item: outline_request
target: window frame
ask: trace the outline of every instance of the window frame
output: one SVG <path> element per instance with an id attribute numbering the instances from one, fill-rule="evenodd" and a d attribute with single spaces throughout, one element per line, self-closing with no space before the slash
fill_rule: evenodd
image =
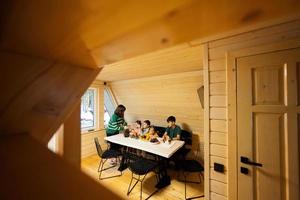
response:
<path id="1" fill-rule="evenodd" d="M 81 134 L 87 133 L 99 130 L 99 104 L 98 106 L 99 102 L 99 88 L 94 86 L 90 86 L 86 91 L 84 94 L 89 90 L 93 90 L 94 92 L 94 125 L 93 127 L 81 128 Z M 80 119 L 80 126 L 81 124 L 81 117 Z M 82 105 L 81 103 L 80 106 Z M 81 102 L 82 104 L 82 101 Z"/>
<path id="2" fill-rule="evenodd" d="M 111 118 L 117 106 L 117 103 L 115 98 L 109 86 L 105 85 L 104 89 L 103 93 L 104 91 L 104 105 L 107 110 L 108 113 Z M 106 101 L 106 97 L 107 97 L 110 105 L 108 105 Z"/>

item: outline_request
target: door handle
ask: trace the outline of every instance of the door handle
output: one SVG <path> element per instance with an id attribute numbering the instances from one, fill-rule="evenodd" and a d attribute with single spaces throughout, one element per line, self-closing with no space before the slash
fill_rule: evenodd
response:
<path id="1" fill-rule="evenodd" d="M 240 160 L 242 163 L 254 166 L 258 167 L 262 167 L 263 165 L 263 164 L 250 161 L 249 158 L 241 156 Z"/>

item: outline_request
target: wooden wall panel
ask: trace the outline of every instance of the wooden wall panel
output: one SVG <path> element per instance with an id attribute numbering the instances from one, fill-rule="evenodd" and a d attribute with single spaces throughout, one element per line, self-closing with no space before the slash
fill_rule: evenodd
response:
<path id="1" fill-rule="evenodd" d="M 106 135 L 105 130 L 101 130 L 92 132 L 88 133 L 85 133 L 81 135 L 81 158 L 84 158 L 97 154 L 96 147 L 95 148 L 94 138 L 97 137 L 98 137 L 100 144 L 103 150 L 107 148 L 107 145 L 105 141 L 104 142 L 104 138 Z"/>
<path id="2" fill-rule="evenodd" d="M 194 72 L 189 72 L 159 76 L 123 81 L 111 82 L 110 85 L 118 103 L 125 105 L 127 109 L 125 113 L 126 121 L 133 122 L 138 119 L 142 120 L 149 119 L 153 124 L 166 127 L 167 125 L 166 120 L 168 116 L 173 115 L 177 117 L 177 122 L 182 128 L 193 132 L 194 136 L 194 140 L 200 142 L 201 146 L 201 153 L 203 159 L 203 110 L 196 90 L 203 85 L 202 75 L 203 77 L 202 71 L 192 71 Z"/>
<path id="3" fill-rule="evenodd" d="M 207 70 L 209 71 L 208 75 L 210 82 L 205 86 L 209 88 L 210 99 L 209 104 L 210 122 L 206 126 L 210 126 L 210 131 L 204 134 L 209 134 L 209 139 L 204 142 L 209 142 L 210 160 L 211 168 L 215 162 L 225 164 L 225 174 L 214 172 L 212 168 L 210 172 L 210 180 L 209 191 L 206 190 L 206 195 L 209 195 L 210 199 L 236 199 L 236 184 L 235 174 L 239 170 L 235 168 L 237 158 L 235 157 L 236 151 L 234 142 L 235 124 L 230 125 L 235 116 L 234 109 L 230 107 L 237 100 L 229 92 L 235 91 L 235 88 L 229 88 L 235 85 L 233 77 L 227 75 L 232 72 L 227 69 L 234 69 L 234 61 L 228 60 L 232 56 L 238 57 L 291 48 L 300 46 L 300 20 L 295 20 L 289 22 L 243 33 L 229 37 L 208 42 L 208 58 L 206 62 L 208 62 Z M 226 113 L 224 118 L 225 111 Z"/>
<path id="4" fill-rule="evenodd" d="M 74 110 L 65 121 L 64 123 L 63 134 L 63 158 L 73 165 L 74 166 L 80 168 L 81 158 L 81 137 L 80 116 L 80 111 L 81 111 L 80 107 L 80 103 L 77 103 L 77 104 Z"/>

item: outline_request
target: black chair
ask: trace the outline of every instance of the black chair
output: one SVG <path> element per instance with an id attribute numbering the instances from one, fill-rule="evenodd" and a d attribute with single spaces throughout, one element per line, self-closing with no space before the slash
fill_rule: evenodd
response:
<path id="1" fill-rule="evenodd" d="M 140 197 L 141 200 L 142 198 L 142 190 L 143 182 L 145 179 L 145 178 L 149 172 L 154 171 L 157 165 L 157 163 L 151 160 L 150 160 L 143 158 L 139 158 L 135 159 L 130 162 L 129 163 L 129 169 L 132 173 L 132 177 L 129 185 L 127 194 L 128 196 L 137 184 L 139 182 L 141 182 Z M 156 190 L 145 199 L 148 199 L 158 191 Z M 133 180 L 134 178 L 136 181 L 132 187 L 131 187 Z M 158 177 L 156 176 L 157 181 L 158 181 Z M 133 176 L 135 175 L 139 176 L 137 177 Z"/>
<path id="2" fill-rule="evenodd" d="M 190 132 L 183 130 L 181 131 L 180 140 L 181 140 L 185 142 L 183 146 L 168 160 L 171 161 L 175 163 L 175 169 L 179 170 L 180 168 L 181 163 L 185 160 L 187 155 L 191 150 L 189 146 L 193 145 L 192 144 L 192 134 Z"/>
<path id="3" fill-rule="evenodd" d="M 204 195 L 201 195 L 187 198 L 187 193 L 186 184 L 189 183 L 193 183 L 200 184 L 203 176 L 204 169 L 202 165 L 197 159 L 199 157 L 200 153 L 200 147 L 198 144 L 197 152 L 195 156 L 195 159 L 185 160 L 181 163 L 181 168 L 183 171 L 184 180 L 183 181 L 185 185 L 185 199 L 194 199 L 204 197 Z M 187 175 L 190 173 L 198 173 L 199 181 L 188 181 L 187 179 Z"/>
<path id="4" fill-rule="evenodd" d="M 191 150 L 190 148 L 187 148 L 187 146 L 191 146 L 192 144 L 192 133 L 184 130 L 183 129 L 181 133 L 180 140 L 181 140 L 185 142 L 184 146 L 179 150 L 179 153 L 183 159 L 185 159 L 187 155 Z"/>
<path id="5" fill-rule="evenodd" d="M 155 126 L 154 127 L 157 132 L 158 132 L 158 136 L 161 137 L 162 137 L 166 130 L 166 128 L 165 127 Z"/>
<path id="6" fill-rule="evenodd" d="M 116 167 L 116 165 L 109 167 L 103 169 L 105 162 L 109 159 L 114 158 L 120 162 L 120 156 L 122 156 L 122 154 L 120 151 L 116 150 L 110 149 L 103 151 L 98 140 L 98 138 L 94 138 L 95 143 L 98 155 L 100 157 L 100 161 L 98 169 L 99 175 L 99 179 L 101 180 L 110 178 L 117 177 L 122 175 L 122 170 L 119 175 L 109 176 L 102 178 L 101 176 L 103 171 L 110 169 L 114 167 Z"/>

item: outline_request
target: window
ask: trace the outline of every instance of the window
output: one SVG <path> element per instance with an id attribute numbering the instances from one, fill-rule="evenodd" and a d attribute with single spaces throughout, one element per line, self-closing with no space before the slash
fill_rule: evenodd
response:
<path id="1" fill-rule="evenodd" d="M 109 87 L 106 86 L 104 90 L 104 124 L 105 128 L 106 128 L 108 124 L 110 119 L 113 114 L 116 107 L 116 104 L 112 94 Z"/>
<path id="2" fill-rule="evenodd" d="M 87 131 L 96 129 L 97 125 L 96 117 L 97 115 L 96 109 L 97 110 L 96 106 L 97 98 L 97 89 L 95 88 L 89 88 L 82 97 L 81 100 L 81 130 L 83 131 Z"/>
<path id="3" fill-rule="evenodd" d="M 104 107 L 104 127 L 106 128 L 108 125 L 109 121 L 111 117 L 108 112 L 105 106 Z"/>

